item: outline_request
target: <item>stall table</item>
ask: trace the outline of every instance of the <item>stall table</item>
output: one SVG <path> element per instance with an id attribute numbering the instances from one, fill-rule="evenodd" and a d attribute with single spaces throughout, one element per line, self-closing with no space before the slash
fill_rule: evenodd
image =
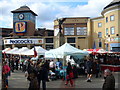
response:
<path id="1" fill-rule="evenodd" d="M 120 65 L 109 65 L 101 64 L 101 70 L 104 71 L 106 69 L 108 69 L 115 72 L 118 71 L 120 71 Z"/>

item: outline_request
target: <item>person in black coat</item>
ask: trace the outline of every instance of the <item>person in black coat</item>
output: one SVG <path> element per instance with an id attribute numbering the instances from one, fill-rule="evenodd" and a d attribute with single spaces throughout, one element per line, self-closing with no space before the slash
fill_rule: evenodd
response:
<path id="1" fill-rule="evenodd" d="M 46 90 L 46 82 L 48 79 L 48 70 L 47 70 L 45 65 L 42 61 L 38 66 L 38 71 L 37 69 L 38 73 L 37 76 L 38 82 L 38 86 L 40 89 L 40 84 L 42 80 L 42 86 L 43 90 Z"/>
<path id="2" fill-rule="evenodd" d="M 86 58 L 87 60 L 85 64 L 85 66 L 87 73 L 87 82 L 91 82 L 92 72 L 93 63 L 90 57 L 88 55 Z"/>
<path id="3" fill-rule="evenodd" d="M 105 80 L 103 85 L 102 90 L 115 90 L 115 79 L 110 70 L 108 69 L 107 68 L 104 72 L 104 76 Z"/>

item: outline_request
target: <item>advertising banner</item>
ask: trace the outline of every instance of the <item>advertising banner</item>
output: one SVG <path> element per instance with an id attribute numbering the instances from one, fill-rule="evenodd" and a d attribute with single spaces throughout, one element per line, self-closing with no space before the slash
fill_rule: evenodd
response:
<path id="1" fill-rule="evenodd" d="M 23 21 L 19 22 L 15 22 L 14 25 L 14 32 L 17 33 L 25 33 L 27 30 L 26 26 L 27 28 L 27 22 Z"/>
<path id="2" fill-rule="evenodd" d="M 4 42 L 4 44 L 43 44 L 43 39 L 5 39 Z"/>

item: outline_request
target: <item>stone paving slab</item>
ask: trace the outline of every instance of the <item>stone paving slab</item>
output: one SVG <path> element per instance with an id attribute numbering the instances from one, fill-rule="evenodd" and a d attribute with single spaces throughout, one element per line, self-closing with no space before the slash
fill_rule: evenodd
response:
<path id="1" fill-rule="evenodd" d="M 80 77 L 74 80 L 75 84 L 75 86 L 73 87 L 72 88 L 103 88 L 102 87 L 104 81 L 103 77 L 97 78 L 96 79 L 93 75 L 92 82 L 86 82 L 86 76 L 80 75 L 82 76 L 78 76 Z M 25 77 L 23 72 L 21 71 L 14 71 L 16 72 L 10 74 L 12 75 L 9 77 L 9 88 L 28 88 L 29 86 L 29 81 L 27 81 L 27 79 Z M 58 80 L 47 82 L 47 88 L 71 88 L 69 85 L 65 86 L 67 85 L 64 85 L 65 81 L 63 81 L 59 79 L 60 80 Z M 113 74 L 114 74 L 116 82 L 115 84 L 116 86 L 114 87 L 118 88 L 118 72 L 114 72 Z"/>

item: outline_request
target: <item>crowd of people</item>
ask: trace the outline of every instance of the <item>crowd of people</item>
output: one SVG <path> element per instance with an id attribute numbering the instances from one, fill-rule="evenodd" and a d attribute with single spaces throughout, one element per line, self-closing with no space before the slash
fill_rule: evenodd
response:
<path id="1" fill-rule="evenodd" d="M 15 70 L 20 70 L 25 73 L 25 77 L 26 77 L 29 82 L 30 80 L 29 86 L 29 90 L 39 90 L 41 88 L 41 84 L 42 82 L 42 86 L 43 90 L 46 90 L 46 82 L 50 82 L 48 81 L 59 79 L 66 80 L 65 85 L 68 85 L 69 81 L 72 88 L 74 85 L 73 79 L 76 79 L 81 74 L 87 75 L 87 82 L 91 82 L 92 75 L 95 74 L 96 78 L 101 77 L 101 71 L 99 61 L 98 59 L 94 59 L 90 56 L 85 57 L 84 63 L 77 65 L 71 65 L 70 61 L 69 63 L 68 61 L 66 66 L 63 66 L 63 63 L 58 58 L 57 61 L 53 60 L 38 59 L 37 61 L 31 60 L 31 58 L 30 57 L 25 59 L 26 60 L 21 60 L 20 57 L 16 56 L 11 57 L 13 58 L 7 58 L 2 60 L 3 62 L 2 72 L 3 80 L 3 87 L 7 88 L 8 86 L 8 76 L 10 76 L 10 72 L 13 72 L 13 74 Z M 108 69 L 106 72 L 110 72 Z M 109 75 L 104 76 L 106 77 Z M 103 89 L 105 86 L 104 84 Z M 112 78 L 113 80 L 115 79 L 113 78 Z M 111 76 L 111 73 L 110 74 Z"/>

